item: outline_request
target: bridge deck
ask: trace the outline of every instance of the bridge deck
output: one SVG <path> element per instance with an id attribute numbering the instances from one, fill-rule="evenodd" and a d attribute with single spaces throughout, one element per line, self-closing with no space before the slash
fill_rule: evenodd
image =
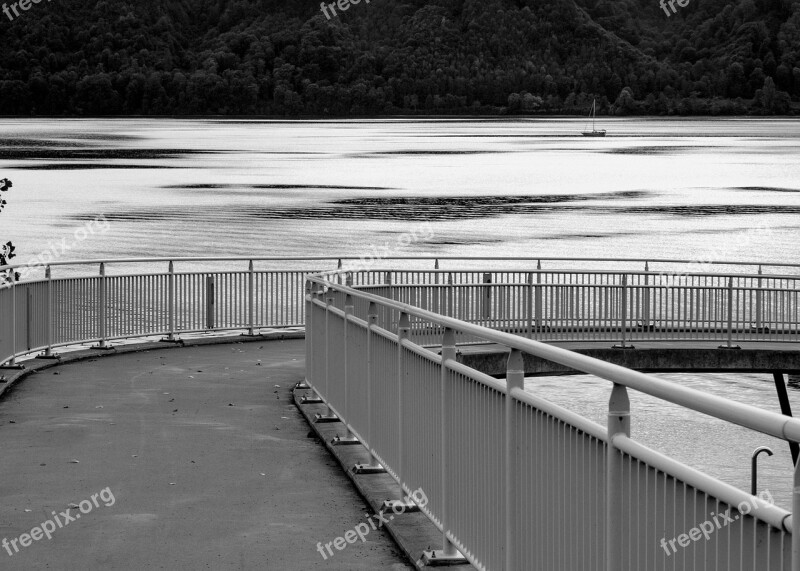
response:
<path id="1" fill-rule="evenodd" d="M 77 520 L 11 555 L 0 547 L 0 568 L 5 570 L 52 569 L 389 569 L 409 569 L 386 534 L 374 533 L 323 562 L 315 544 L 330 542 L 364 520 L 365 505 L 325 449 L 308 436 L 308 426 L 292 402 L 291 387 L 304 376 L 304 344 L 300 340 L 220 345 L 129 354 L 61 366 L 35 373 L 5 395 L 0 403 L 0 436 L 3 440 L 3 460 L 0 464 L 0 537 L 11 541 L 59 513 L 109 487 L 115 501 L 109 508 L 102 502 Z"/>

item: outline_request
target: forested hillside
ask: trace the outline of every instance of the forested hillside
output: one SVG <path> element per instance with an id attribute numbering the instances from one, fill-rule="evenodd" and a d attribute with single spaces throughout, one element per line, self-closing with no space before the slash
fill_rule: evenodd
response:
<path id="1" fill-rule="evenodd" d="M 600 113 L 707 114 L 786 114 L 800 97 L 800 4 L 779 0 L 754 1 L 694 0 L 668 17 L 656 0 L 382 0 L 362 1 L 328 20 L 314 0 L 102 0 L 94 4 L 68 0 L 33 5 L 12 21 L 0 13 L 0 113 L 30 115 L 197 114 L 330 115 L 374 115 L 404 113 L 583 113 L 596 97 Z"/>

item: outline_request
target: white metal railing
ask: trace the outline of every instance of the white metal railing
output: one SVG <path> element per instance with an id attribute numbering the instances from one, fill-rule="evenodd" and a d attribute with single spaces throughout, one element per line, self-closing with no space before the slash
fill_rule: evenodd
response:
<path id="1" fill-rule="evenodd" d="M 800 420 L 732 401 L 525 338 L 422 308 L 423 303 L 443 311 L 451 300 L 431 293 L 444 291 L 428 280 L 407 303 L 389 298 L 405 296 L 415 288 L 383 283 L 373 288 L 351 287 L 334 275 L 308 277 L 306 295 L 307 382 L 369 451 L 375 464 L 381 464 L 408 493 L 422 487 L 429 502 L 421 509 L 443 533 L 442 552 L 451 553 L 456 546 L 478 569 L 638 571 L 668 569 L 739 569 L 800 571 L 800 521 L 789 513 L 631 440 L 629 388 L 764 434 L 795 442 L 800 441 Z M 533 355 L 610 381 L 613 385 L 606 428 L 524 390 L 522 354 Z M 501 345 L 511 350 L 505 383 L 458 363 L 455 357 L 456 337 Z M 677 538 L 715 514 L 728 513 L 732 523 L 667 557 L 660 539 Z M 718 322 L 733 322 L 731 307 L 722 297 Z M 800 471 L 796 471 L 792 510 L 800 510 Z M 729 296 L 732 286 L 702 286 Z M 467 304 L 470 311 L 481 310 L 480 294 Z M 436 337 L 441 354 L 422 347 Z M 370 283 L 368 276 L 353 274 L 352 283 Z M 738 320 L 740 327 L 750 315 L 744 313 Z"/>
<path id="2" fill-rule="evenodd" d="M 794 342 L 800 340 L 800 300 L 797 295 L 800 266 L 786 263 L 710 262 L 706 266 L 728 271 L 719 273 L 697 272 L 698 263 L 676 260 L 555 258 L 537 257 L 524 258 L 392 257 L 377 261 L 324 257 L 190 257 L 182 258 L 135 258 L 108 260 L 57 261 L 39 268 L 40 275 L 0 289 L 0 364 L 20 355 L 73 343 L 96 342 L 103 346 L 116 339 L 162 335 L 171 339 L 183 333 L 304 325 L 303 277 L 310 272 L 353 266 L 355 283 L 366 290 L 453 317 L 542 341 L 605 340 L 623 344 L 639 340 L 715 340 L 729 344 L 745 341 Z M 412 322 L 411 337 L 422 345 L 439 343 L 435 333 Z M 383 319 L 398 319 L 388 309 L 381 314 L 381 325 L 391 328 Z M 0 272 L 23 268 L 18 265 L 1 267 Z M 392 264 L 391 269 L 372 268 L 379 263 Z M 471 342 L 467 335 L 459 334 L 458 343 Z M 367 308 L 356 307 L 363 319 Z"/>

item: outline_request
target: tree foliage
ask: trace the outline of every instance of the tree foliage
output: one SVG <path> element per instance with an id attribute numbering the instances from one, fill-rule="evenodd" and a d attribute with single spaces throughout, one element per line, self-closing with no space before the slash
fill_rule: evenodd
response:
<path id="1" fill-rule="evenodd" d="M 15 257 L 15 247 L 10 240 L 4 244 L 0 244 L 0 267 L 8 265 L 11 259 Z M 2 193 L 7 192 L 14 184 L 9 180 L 5 178 L 0 180 L 0 214 L 2 212 L 7 203 Z M 19 274 L 10 270 L 0 271 L 0 286 L 6 285 L 12 281 L 19 279 Z"/>
<path id="2" fill-rule="evenodd" d="M 4 21 L 0 49 L 0 110 L 11 115 L 347 115 L 376 115 L 396 113 L 584 113 L 596 98 L 599 112 L 672 114 L 695 113 L 787 113 L 800 94 L 800 3 L 789 4 L 787 0 L 747 0 L 733 5 L 724 0 L 695 0 L 668 18 L 654 0 L 410 0 L 361 2 L 327 20 L 314 0 L 171 0 L 155 3 L 143 0 L 104 0 L 88 4 L 67 0 L 36 5 L 12 22 Z M 765 86 L 767 78 L 773 80 L 775 93 Z"/>

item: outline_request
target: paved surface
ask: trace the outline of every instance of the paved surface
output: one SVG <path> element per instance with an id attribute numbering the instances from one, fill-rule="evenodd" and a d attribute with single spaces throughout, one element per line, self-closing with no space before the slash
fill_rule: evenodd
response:
<path id="1" fill-rule="evenodd" d="M 14 556 L 0 546 L 0 569 L 138 569 L 320 569 L 365 570 L 410 568 L 386 533 L 373 533 L 324 561 L 316 548 L 355 527 L 369 510 L 338 466 L 314 438 L 308 438 L 309 428 L 291 400 L 291 387 L 303 377 L 303 341 L 262 341 L 253 343 L 180 348 L 127 354 L 59 366 L 33 374 L 7 392 L 0 403 L 0 437 L 3 441 L 0 468 L 0 540 L 5 537 Z M 69 516 L 77 519 L 23 548 L 17 538 L 48 520 L 63 522 L 70 504 Z M 16 539 L 17 554 L 10 542 Z"/>

